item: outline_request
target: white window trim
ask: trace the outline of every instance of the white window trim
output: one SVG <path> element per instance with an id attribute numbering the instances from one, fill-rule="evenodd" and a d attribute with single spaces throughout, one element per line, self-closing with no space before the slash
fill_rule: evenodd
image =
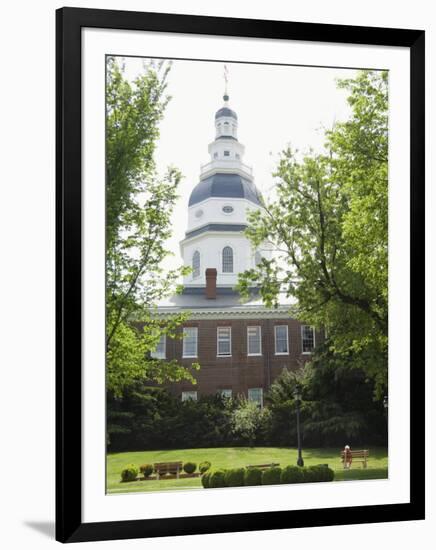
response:
<path id="1" fill-rule="evenodd" d="M 263 408 L 264 402 L 264 395 L 263 388 L 261 387 L 256 387 L 252 388 L 248 388 L 247 393 L 247 398 L 249 401 L 257 403 L 257 401 L 251 399 L 250 401 L 249 394 L 250 390 L 260 390 L 260 394 L 261 398 L 260 403 L 260 408 Z"/>
<path id="2" fill-rule="evenodd" d="M 184 327 L 183 329 L 183 333 L 182 352 L 182 358 L 197 358 L 198 356 L 198 327 Z M 184 336 L 186 328 L 187 329 L 195 329 L 196 333 L 196 354 L 194 355 L 186 355 L 185 352 L 185 340 Z"/>
<path id="3" fill-rule="evenodd" d="M 231 399 L 233 396 L 233 390 L 229 388 L 225 388 L 223 389 L 218 389 L 218 393 L 222 398 L 226 398 Z M 224 395 L 224 392 L 230 392 L 230 395 Z"/>
<path id="4" fill-rule="evenodd" d="M 232 327 L 230 326 L 219 326 L 221 327 L 217 327 L 217 357 L 231 357 L 232 355 Z M 220 354 L 219 351 L 219 333 L 220 329 L 225 329 L 223 328 L 231 330 L 230 331 L 230 353 L 228 354 Z"/>
<path id="5" fill-rule="evenodd" d="M 194 390 L 195 391 L 182 391 L 181 398 L 182 402 L 189 401 L 189 400 L 196 401 L 198 400 L 198 392 Z M 193 396 L 191 397 L 186 397 L 184 400 L 184 395 L 187 395 L 185 394 L 190 394 Z"/>
<path id="6" fill-rule="evenodd" d="M 289 340 L 289 329 L 288 325 L 275 325 L 274 328 L 274 341 L 275 355 L 280 356 L 288 356 L 289 354 L 289 347 L 290 349 Z M 277 352 L 277 328 L 280 327 L 285 327 L 286 329 L 287 348 L 287 352 Z"/>
<path id="7" fill-rule="evenodd" d="M 301 325 L 301 354 L 304 355 L 312 355 L 315 348 L 316 343 L 315 342 L 315 328 L 311 325 Z M 312 328 L 313 334 L 313 350 L 311 351 L 303 351 L 303 329 L 305 326 L 309 326 Z"/>
<path id="8" fill-rule="evenodd" d="M 252 326 L 247 326 L 247 356 L 262 356 L 262 329 L 260 325 L 250 325 Z M 259 329 L 259 334 L 260 352 L 258 353 L 249 353 L 249 329 L 251 329 L 254 328 Z"/>
<path id="9" fill-rule="evenodd" d="M 157 359 L 166 359 L 166 334 L 164 334 L 160 336 L 163 337 L 163 343 L 164 349 L 163 354 L 162 356 L 158 355 L 157 354 L 157 349 L 153 352 L 150 354 L 152 358 Z"/>
<path id="10" fill-rule="evenodd" d="M 200 252 L 198 249 L 195 249 L 192 255 L 191 262 L 192 274 L 192 278 L 193 280 L 197 279 L 201 277 L 201 260 L 202 260 Z M 199 265 L 198 274 L 196 275 L 193 267 L 194 257 L 196 253 L 198 253 L 199 263 Z"/>
<path id="11" fill-rule="evenodd" d="M 224 244 L 220 252 L 220 273 L 226 276 L 227 275 L 231 275 L 235 273 L 235 252 L 234 248 L 232 244 Z M 226 248 L 230 248 L 232 252 L 232 271 L 224 271 L 224 249 Z"/>

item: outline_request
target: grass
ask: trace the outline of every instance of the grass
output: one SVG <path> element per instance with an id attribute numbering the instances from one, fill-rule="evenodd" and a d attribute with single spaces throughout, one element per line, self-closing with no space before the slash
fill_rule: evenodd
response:
<path id="1" fill-rule="evenodd" d="M 282 467 L 290 464 L 295 465 L 297 460 L 297 450 L 293 448 L 261 447 L 250 448 L 245 447 L 213 448 L 115 453 L 107 455 L 107 493 L 141 492 L 194 489 L 202 488 L 200 478 L 165 480 L 140 481 L 124 483 L 120 482 L 120 472 L 128 464 L 132 463 L 138 466 L 145 463 L 173 461 L 194 462 L 198 465 L 202 461 L 207 460 L 211 462 L 213 468 L 231 468 L 276 462 Z M 371 479 L 383 479 L 388 477 L 388 458 L 386 449 L 370 447 L 369 454 L 368 469 L 363 469 L 361 463 L 355 462 L 350 470 L 345 471 L 340 461 L 338 448 L 304 449 L 303 454 L 304 461 L 306 466 L 324 463 L 335 470 L 335 481 Z"/>

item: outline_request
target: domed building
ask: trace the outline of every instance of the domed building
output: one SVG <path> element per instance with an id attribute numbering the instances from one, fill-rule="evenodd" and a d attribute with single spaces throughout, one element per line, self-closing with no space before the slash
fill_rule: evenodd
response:
<path id="1" fill-rule="evenodd" d="M 170 340 L 163 337 L 155 354 L 159 358 L 176 359 L 186 365 L 197 362 L 202 366 L 196 374 L 197 386 L 182 382 L 170 385 L 169 389 L 185 399 L 196 399 L 201 395 L 219 393 L 228 396 L 244 395 L 262 406 L 265 392 L 283 368 L 296 369 L 309 357 L 319 337 L 311 327 L 290 318 L 290 300 L 283 299 L 277 308 L 266 308 L 254 288 L 251 300 L 243 302 L 235 289 L 239 273 L 254 267 L 263 257 L 270 259 L 272 252 L 267 243 L 255 251 L 244 233 L 248 225 L 248 213 L 262 208 L 262 197 L 255 184 L 252 168 L 243 163 L 245 147 L 238 139 L 238 116 L 229 106 L 229 96 L 225 93 L 224 104 L 215 114 L 215 139 L 208 146 L 210 161 L 201 167 L 199 182 L 192 190 L 188 205 L 188 227 L 179 247 L 185 264 L 191 266 L 191 273 L 185 277 L 183 292 L 159 304 L 158 313 L 163 317 L 184 311 L 190 311 L 189 321 L 183 326 L 183 339 Z"/>

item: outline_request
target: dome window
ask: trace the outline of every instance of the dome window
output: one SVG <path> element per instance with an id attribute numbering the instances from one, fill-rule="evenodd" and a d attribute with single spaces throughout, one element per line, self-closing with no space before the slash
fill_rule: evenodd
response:
<path id="1" fill-rule="evenodd" d="M 226 157 L 230 156 L 230 151 L 226 150 L 224 152 L 224 156 L 226 156 Z"/>
<path id="2" fill-rule="evenodd" d="M 195 212 L 195 216 L 196 218 L 200 218 L 203 214 L 203 211 L 204 210 L 200 209 Z"/>
<path id="3" fill-rule="evenodd" d="M 231 205 L 224 205 L 222 209 L 223 213 L 228 214 L 229 214 L 233 213 L 234 209 Z"/>
<path id="4" fill-rule="evenodd" d="M 198 250 L 194 252 L 192 259 L 192 275 L 194 279 L 199 277 L 200 275 L 200 254 Z"/>
<path id="5" fill-rule="evenodd" d="M 233 250 L 231 247 L 227 246 L 223 248 L 222 259 L 222 269 L 223 273 L 233 273 Z"/>

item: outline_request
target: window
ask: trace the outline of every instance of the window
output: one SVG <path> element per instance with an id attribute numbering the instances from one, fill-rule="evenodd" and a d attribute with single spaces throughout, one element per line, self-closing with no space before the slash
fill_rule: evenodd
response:
<path id="1" fill-rule="evenodd" d="M 217 327 L 217 356 L 231 356 L 231 327 Z"/>
<path id="2" fill-rule="evenodd" d="M 263 407 L 263 389 L 261 388 L 249 388 L 248 391 L 248 400 L 257 403 L 259 407 Z"/>
<path id="3" fill-rule="evenodd" d="M 200 255 L 199 251 L 195 251 L 192 258 L 192 277 L 197 279 L 200 275 Z"/>
<path id="4" fill-rule="evenodd" d="M 314 335 L 314 330 L 312 326 L 306 325 L 301 326 L 302 344 L 302 353 L 309 354 L 313 352 L 315 342 Z"/>
<path id="5" fill-rule="evenodd" d="M 225 273 L 233 273 L 233 251 L 231 247 L 227 246 L 223 249 L 222 258 L 222 271 Z"/>
<path id="6" fill-rule="evenodd" d="M 166 356 L 166 336 L 164 333 L 160 338 L 159 342 L 155 351 L 151 352 L 151 357 L 153 358 L 160 359 L 164 359 Z"/>
<path id="7" fill-rule="evenodd" d="M 262 355 L 261 346 L 261 326 L 251 326 L 247 328 L 247 355 Z"/>
<path id="8" fill-rule="evenodd" d="M 215 159 L 218 158 L 218 152 L 216 152 L 215 151 L 214 156 Z"/>
<path id="9" fill-rule="evenodd" d="M 226 150 L 224 152 L 224 156 L 227 157 L 231 156 L 230 155 L 230 151 Z"/>
<path id="10" fill-rule="evenodd" d="M 277 325 L 274 327 L 275 333 L 275 355 L 289 355 L 288 332 L 288 325 Z"/>
<path id="11" fill-rule="evenodd" d="M 223 398 L 228 399 L 232 398 L 232 390 L 230 389 L 220 389 L 219 391 L 218 389 L 218 394 Z"/>
<path id="12" fill-rule="evenodd" d="M 190 400 L 197 401 L 197 391 L 183 391 L 181 396 L 182 402 Z"/>
<path id="13" fill-rule="evenodd" d="M 255 266 L 257 266 L 261 263 L 262 257 L 259 251 L 256 251 L 255 254 L 255 259 L 254 257 L 255 262 Z"/>
<path id="14" fill-rule="evenodd" d="M 198 327 L 184 327 L 183 330 L 183 357 L 188 358 L 192 358 L 197 357 L 198 333 Z"/>
<path id="15" fill-rule="evenodd" d="M 234 209 L 231 205 L 227 205 L 223 206 L 222 210 L 225 214 L 229 214 L 233 213 Z"/>

